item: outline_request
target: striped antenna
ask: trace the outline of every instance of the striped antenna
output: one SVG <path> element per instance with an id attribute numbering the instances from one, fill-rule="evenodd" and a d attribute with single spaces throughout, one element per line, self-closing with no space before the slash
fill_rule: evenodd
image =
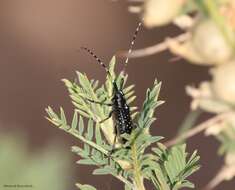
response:
<path id="1" fill-rule="evenodd" d="M 81 49 L 86 51 L 87 52 L 94 58 L 95 58 L 95 59 L 105 70 L 108 74 L 110 77 L 111 75 L 108 68 L 107 67 L 101 60 L 99 57 L 98 59 L 98 57 L 93 51 L 86 47 L 81 47 Z"/>
<path id="2" fill-rule="evenodd" d="M 142 25 L 142 22 L 140 22 L 137 27 L 133 35 L 133 36 L 130 47 L 128 51 L 127 57 L 125 61 L 124 66 L 125 68 L 127 65 L 129 60 L 129 56 L 132 52 L 132 49 L 135 43 L 135 41 L 137 37 L 139 31 Z"/>

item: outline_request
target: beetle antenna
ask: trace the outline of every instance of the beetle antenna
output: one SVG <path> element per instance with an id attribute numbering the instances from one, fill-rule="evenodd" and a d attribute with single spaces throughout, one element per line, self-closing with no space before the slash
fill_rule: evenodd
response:
<path id="1" fill-rule="evenodd" d="M 94 58 L 95 58 L 95 59 L 105 70 L 108 75 L 111 76 L 111 75 L 108 68 L 107 67 L 103 62 L 102 60 L 101 62 L 101 60 L 93 51 L 86 47 L 81 47 L 81 49 L 86 51 L 87 52 Z"/>
<path id="2" fill-rule="evenodd" d="M 141 23 L 140 21 L 133 35 L 129 50 L 128 51 L 127 57 L 125 61 L 124 66 L 125 68 L 127 65 L 129 60 L 129 56 L 132 52 L 133 47 L 135 43 L 138 33 L 142 25 L 142 21 Z"/>

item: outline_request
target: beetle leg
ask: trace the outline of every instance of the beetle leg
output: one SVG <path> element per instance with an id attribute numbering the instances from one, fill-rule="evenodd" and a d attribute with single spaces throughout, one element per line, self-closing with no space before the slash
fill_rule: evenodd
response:
<path id="1" fill-rule="evenodd" d="M 117 140 L 118 132 L 117 128 L 117 124 L 115 124 L 115 130 L 114 128 L 115 132 L 115 135 L 114 140 L 112 146 L 112 148 L 109 154 L 111 155 L 115 149 L 115 145 Z"/>
<path id="2" fill-rule="evenodd" d="M 103 105 L 110 106 L 114 105 L 111 103 L 105 103 L 105 100 L 101 102 L 96 101 L 86 98 L 86 100 L 92 103 Z"/>
<path id="3" fill-rule="evenodd" d="M 115 145 L 117 140 L 118 135 L 119 135 L 118 131 L 118 127 L 116 123 L 115 125 L 115 129 L 114 127 L 115 133 L 114 141 L 113 142 L 111 151 L 109 153 L 108 157 L 111 158 L 112 153 L 115 153 L 113 152 L 117 149 L 115 149 Z"/>
<path id="4" fill-rule="evenodd" d="M 114 113 L 114 110 L 113 110 L 109 113 L 108 117 L 100 121 L 99 122 L 99 123 L 103 123 L 104 122 L 110 118 L 111 118 L 113 113 Z"/>

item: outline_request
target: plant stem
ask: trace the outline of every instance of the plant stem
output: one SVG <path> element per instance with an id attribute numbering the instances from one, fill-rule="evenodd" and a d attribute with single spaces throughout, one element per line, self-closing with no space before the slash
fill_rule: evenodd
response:
<path id="1" fill-rule="evenodd" d="M 134 142 L 131 148 L 133 163 L 133 179 L 135 187 L 135 190 L 145 190 L 145 188 L 143 182 L 143 178 L 141 174 L 141 171 L 138 159 L 136 144 Z"/>
<path id="2" fill-rule="evenodd" d="M 223 174 L 226 169 L 226 166 L 222 166 L 218 172 L 217 173 L 215 177 L 210 180 L 208 184 L 204 187 L 203 186 L 202 190 L 211 190 L 218 186 L 220 183 L 224 181 L 225 175 Z"/>
<path id="3" fill-rule="evenodd" d="M 196 126 L 187 132 L 170 140 L 163 144 L 168 147 L 173 145 L 176 144 L 182 140 L 185 140 L 199 133 L 215 124 L 222 121 L 226 118 L 232 114 L 235 114 L 232 112 L 227 112 L 219 114 Z"/>
<path id="4" fill-rule="evenodd" d="M 98 145 L 92 141 L 88 140 L 84 137 L 80 135 L 76 132 L 74 131 L 68 130 L 66 131 L 65 129 L 65 131 L 74 136 L 83 142 L 89 145 L 97 150 L 101 152 L 105 155 L 108 156 L 109 154 L 109 152 L 102 147 Z"/>
<path id="5" fill-rule="evenodd" d="M 168 45 L 165 39 L 163 42 L 141 49 L 133 50 L 131 54 L 129 56 L 128 53 L 126 51 L 122 52 L 119 53 L 119 56 L 124 57 L 135 58 L 148 56 L 164 51 L 168 49 Z M 183 33 L 178 36 L 174 37 L 169 37 L 169 39 L 173 39 L 179 42 L 183 42 L 184 41 L 190 37 L 189 33 Z"/>

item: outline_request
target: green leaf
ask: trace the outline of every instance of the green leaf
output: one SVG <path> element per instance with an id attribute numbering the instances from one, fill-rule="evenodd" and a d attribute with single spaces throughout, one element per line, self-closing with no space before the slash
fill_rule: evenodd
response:
<path id="1" fill-rule="evenodd" d="M 131 85 L 123 89 L 123 93 L 126 94 L 133 90 L 133 89 L 135 86 L 136 85 Z"/>
<path id="2" fill-rule="evenodd" d="M 67 125 L 67 122 L 66 117 L 64 111 L 62 107 L 60 107 L 60 114 L 61 124 L 61 128 L 63 128 L 65 130 L 69 130 L 70 128 L 71 127 Z"/>
<path id="3" fill-rule="evenodd" d="M 79 183 L 76 183 L 76 186 L 81 190 L 96 190 L 96 188 L 90 185 L 85 184 L 83 185 Z"/>
<path id="4" fill-rule="evenodd" d="M 172 190 L 178 190 L 182 188 L 194 188 L 195 187 L 194 184 L 193 184 L 190 182 L 186 180 L 181 183 L 181 182 L 176 183 L 174 186 Z"/>
<path id="5" fill-rule="evenodd" d="M 181 171 L 185 168 L 186 164 L 186 155 L 185 150 L 186 146 L 184 145 L 180 146 L 177 146 L 172 148 L 170 153 L 168 157 L 168 159 L 164 164 L 164 166 L 166 170 L 170 180 L 173 185 L 177 180 L 177 178 Z"/>
<path id="6" fill-rule="evenodd" d="M 48 108 L 47 107 L 46 111 L 48 114 L 50 118 L 54 118 L 54 120 L 58 120 L 58 116 L 57 115 L 49 105 Z"/>
<path id="7" fill-rule="evenodd" d="M 158 165 L 157 164 L 153 171 L 153 174 L 151 175 L 151 179 L 156 188 L 156 189 L 163 190 L 170 190 L 170 188 L 165 177 L 164 178 L 163 171 L 162 172 L 161 167 Z"/>
<path id="8" fill-rule="evenodd" d="M 90 115 L 87 113 L 81 110 L 77 109 L 76 111 L 82 116 L 87 117 L 85 118 L 90 118 Z"/>
<path id="9" fill-rule="evenodd" d="M 131 91 L 125 94 L 125 98 L 127 99 L 134 95 L 134 91 Z"/>
<path id="10" fill-rule="evenodd" d="M 65 125 L 66 127 L 67 123 L 66 117 L 64 111 L 62 107 L 60 107 L 60 116 L 63 123 L 63 125 Z"/>
<path id="11" fill-rule="evenodd" d="M 124 187 L 125 190 L 132 190 L 131 187 L 130 187 L 126 185 Z"/>
<path id="12" fill-rule="evenodd" d="M 142 107 L 142 112 L 141 110 L 140 115 L 138 121 L 138 126 L 142 128 L 149 127 L 150 125 L 154 120 L 153 116 L 155 108 L 162 104 L 164 102 L 162 101 L 158 101 L 159 92 L 160 92 L 161 83 L 158 83 L 156 79 L 154 82 L 153 88 L 151 89 L 147 89 L 146 96 L 146 98 Z"/>
<path id="13" fill-rule="evenodd" d="M 100 145 L 102 144 L 102 138 L 100 130 L 100 125 L 99 127 L 98 122 L 95 127 L 95 135 L 96 143 Z"/>
<path id="14" fill-rule="evenodd" d="M 79 155 L 84 158 L 85 158 L 89 157 L 89 153 L 88 153 L 79 147 L 77 146 L 72 146 L 71 149 L 71 151 Z"/>
<path id="15" fill-rule="evenodd" d="M 88 121 L 88 125 L 87 136 L 88 140 L 92 140 L 93 136 L 93 121 L 91 119 Z"/>
<path id="16" fill-rule="evenodd" d="M 113 173 L 113 169 L 111 169 L 111 168 L 107 166 L 107 167 L 95 169 L 93 172 L 93 175 L 107 175 L 111 173 Z"/>
<path id="17" fill-rule="evenodd" d="M 81 159 L 76 162 L 77 163 L 83 165 L 97 165 L 97 164 L 94 160 L 88 159 Z"/>
<path id="18" fill-rule="evenodd" d="M 127 98 L 127 103 L 128 105 L 132 103 L 136 98 L 136 96 L 134 96 L 130 97 L 128 100 Z"/>
<path id="19" fill-rule="evenodd" d="M 78 131 L 80 135 L 82 135 L 84 131 L 84 122 L 82 117 L 80 115 L 79 124 L 79 130 Z"/>
<path id="20" fill-rule="evenodd" d="M 69 130 L 76 130 L 78 122 L 78 118 L 77 113 L 75 110 L 74 115 L 72 120 L 71 129 Z"/>

